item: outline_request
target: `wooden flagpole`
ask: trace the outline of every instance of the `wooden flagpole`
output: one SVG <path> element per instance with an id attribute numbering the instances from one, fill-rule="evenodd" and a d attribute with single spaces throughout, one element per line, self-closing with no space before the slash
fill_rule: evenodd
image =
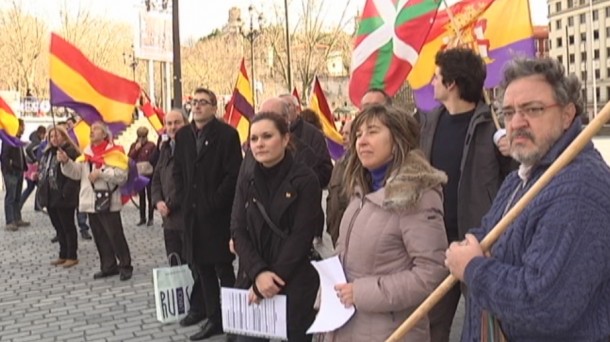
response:
<path id="1" fill-rule="evenodd" d="M 509 226 L 522 212 L 525 208 L 552 179 L 555 175 L 570 163 L 582 150 L 600 130 L 603 126 L 610 118 L 610 102 L 608 102 L 598 114 L 552 164 L 524 195 L 493 228 L 481 242 L 481 246 L 484 252 L 488 251 L 501 235 L 506 231 Z M 453 275 L 449 275 L 420 305 L 385 342 L 397 342 L 424 317 L 428 314 L 431 309 L 439 302 L 458 281 Z"/>

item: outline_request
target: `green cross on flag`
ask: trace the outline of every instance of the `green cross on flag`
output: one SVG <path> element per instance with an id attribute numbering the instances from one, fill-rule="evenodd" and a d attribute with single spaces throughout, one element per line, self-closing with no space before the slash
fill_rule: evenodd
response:
<path id="1" fill-rule="evenodd" d="M 419 52 L 426 41 L 429 32 L 436 17 L 441 0 L 367 0 L 359 23 L 354 50 L 352 56 L 349 92 L 351 101 L 359 107 L 362 96 L 370 89 L 382 89 L 391 96 L 399 90 L 417 60 Z"/>

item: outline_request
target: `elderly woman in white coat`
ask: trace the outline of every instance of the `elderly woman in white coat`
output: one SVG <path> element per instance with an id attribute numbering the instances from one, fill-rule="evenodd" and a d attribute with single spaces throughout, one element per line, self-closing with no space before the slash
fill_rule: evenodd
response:
<path id="1" fill-rule="evenodd" d="M 111 135 L 107 126 L 101 122 L 97 122 L 91 125 L 90 144 L 83 151 L 83 159 L 77 162 L 70 160 L 63 150 L 58 151 L 57 158 L 61 163 L 62 173 L 71 179 L 80 180 L 79 211 L 88 214 L 92 231 L 101 262 L 101 270 L 93 275 L 94 279 L 98 279 L 116 275 L 120 275 L 120 280 L 125 281 L 130 279 L 132 275 L 132 268 L 129 248 L 124 235 L 120 212 L 122 208 L 121 196 L 119 187 L 127 181 L 128 175 L 127 159 L 118 158 L 123 167 L 119 167 L 114 163 L 109 163 L 111 158 L 115 159 L 124 154 L 121 147 L 113 144 Z M 98 191 L 108 191 L 110 204 L 103 209 L 100 203 L 96 204 L 96 197 L 101 195 Z"/>

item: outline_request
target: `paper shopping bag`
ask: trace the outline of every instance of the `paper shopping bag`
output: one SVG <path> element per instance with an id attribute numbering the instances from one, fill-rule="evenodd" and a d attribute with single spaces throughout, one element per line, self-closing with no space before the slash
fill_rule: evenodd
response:
<path id="1" fill-rule="evenodd" d="M 190 307 L 190 297 L 193 284 L 194 283 L 191 271 L 187 264 L 179 266 L 157 268 L 153 269 L 153 277 L 157 320 L 162 323 L 172 323 L 177 322 L 187 315 Z"/>

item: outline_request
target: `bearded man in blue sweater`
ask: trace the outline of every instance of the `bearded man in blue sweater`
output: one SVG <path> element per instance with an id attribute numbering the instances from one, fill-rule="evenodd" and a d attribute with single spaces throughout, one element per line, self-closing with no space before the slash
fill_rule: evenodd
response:
<path id="1" fill-rule="evenodd" d="M 490 255 L 484 256 L 478 243 L 539 178 L 577 136 L 581 130 L 580 115 L 584 113 L 580 80 L 572 75 L 566 77 L 564 67 L 554 59 L 516 59 L 507 65 L 504 76 L 502 109 L 509 139 L 511 156 L 521 163 L 521 167 L 506 178 L 489 212 L 483 219 L 480 228 L 472 229 L 464 241 L 453 243 L 447 251 L 446 263 L 452 274 L 465 283 L 468 289 L 467 309 L 461 341 L 491 341 L 491 336 L 503 334 L 510 342 L 581 341 L 609 341 L 610 330 L 610 169 L 590 141 L 569 166 L 557 174 L 553 179 L 514 221 L 492 249 Z"/>

